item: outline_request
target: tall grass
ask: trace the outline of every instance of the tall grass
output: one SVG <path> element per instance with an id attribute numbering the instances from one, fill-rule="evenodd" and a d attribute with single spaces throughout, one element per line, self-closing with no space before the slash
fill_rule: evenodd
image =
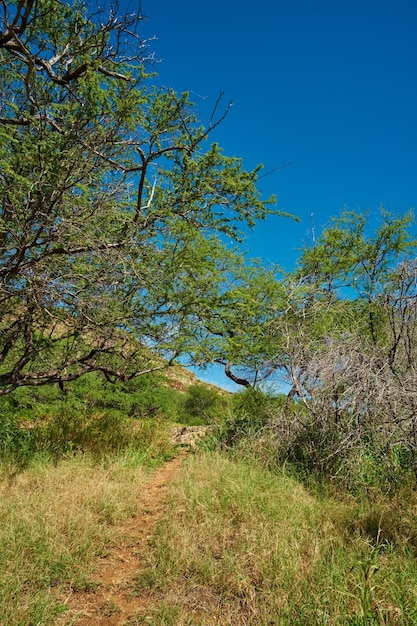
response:
<path id="1" fill-rule="evenodd" d="M 18 404 L 14 413 L 10 410 L 0 418 L 0 625 L 5 626 L 51 626 L 66 608 L 61 603 L 66 591 L 88 587 L 92 560 L 118 538 L 114 522 L 132 516 L 137 504 L 137 490 L 145 479 L 147 469 L 175 453 L 167 422 L 162 419 L 132 419 L 118 412 L 86 406 L 81 411 L 66 405 L 50 414 L 44 411 L 36 416 L 32 410 L 22 418 L 22 406 Z"/>
<path id="2" fill-rule="evenodd" d="M 137 490 L 143 482 L 147 469 L 174 455 L 175 449 L 170 440 L 170 420 L 177 420 L 188 396 L 166 387 L 163 380 L 154 378 L 133 384 L 110 386 L 92 374 L 70 386 L 64 396 L 54 385 L 32 390 L 21 389 L 3 398 L 0 404 L 0 626 L 51 626 L 66 609 L 61 603 L 66 591 L 90 586 L 89 575 L 94 557 L 106 550 L 110 543 L 117 540 L 116 521 L 130 516 L 135 511 Z M 197 401 L 206 400 L 206 395 L 199 393 Z M 59 620 L 60 625 L 65 623 L 65 616 Z"/>
<path id="3" fill-rule="evenodd" d="M 80 589 L 88 587 L 92 560 L 106 549 L 111 542 L 116 540 L 115 521 L 131 516 L 135 510 L 137 489 L 145 479 L 146 472 L 138 467 L 134 469 L 122 459 L 109 465 L 99 464 L 86 455 L 63 459 L 55 466 L 39 460 L 12 478 L 9 473 L 0 473 L 0 624 L 7 626 L 50 626 L 65 609 L 60 598 L 65 597 L 65 588 Z"/>
<path id="4" fill-rule="evenodd" d="M 172 488 L 169 514 L 159 527 L 148 569 L 137 578 L 138 592 L 145 587 L 154 591 L 154 605 L 130 621 L 132 625 L 145 623 L 183 625 L 268 625 L 357 625 L 374 624 L 409 625 L 417 623 L 417 568 L 415 547 L 408 541 L 407 534 L 417 523 L 417 500 L 407 503 L 409 522 L 407 528 L 384 538 L 386 518 L 395 526 L 393 517 L 381 508 L 376 525 L 371 509 L 351 498 L 343 502 L 311 495 L 297 482 L 283 474 L 278 475 L 245 462 L 234 461 L 216 453 L 209 453 L 191 460 L 181 479 Z"/>
<path id="5" fill-rule="evenodd" d="M 4 471 L 7 465 L 12 474 L 36 461 L 38 457 L 55 462 L 62 458 L 79 454 L 88 454 L 97 461 L 128 454 L 142 465 L 152 466 L 174 455 L 174 447 L 170 440 L 170 428 L 166 421 L 155 419 L 133 419 L 105 411 L 98 413 L 88 412 L 84 413 L 67 410 L 58 415 L 45 416 L 30 424 L 19 422 L 17 418 L 10 416 L 0 418 L 0 466 Z"/>
<path id="6" fill-rule="evenodd" d="M 101 413 L 65 413 L 46 420 L 36 426 L 36 441 L 37 449 L 54 457 L 58 457 L 70 453 L 88 453 L 98 459 L 130 451 L 142 457 L 142 463 L 151 465 L 153 460 L 160 460 L 173 454 L 173 447 L 170 443 L 170 432 L 166 422 L 155 419 L 142 419 L 134 420 L 105 411 Z"/>

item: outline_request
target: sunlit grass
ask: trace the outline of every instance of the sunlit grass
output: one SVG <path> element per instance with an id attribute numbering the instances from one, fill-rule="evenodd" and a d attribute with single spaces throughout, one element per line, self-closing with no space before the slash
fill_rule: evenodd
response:
<path id="1" fill-rule="evenodd" d="M 168 506 L 150 546 L 148 567 L 136 576 L 136 594 L 146 593 L 146 608 L 129 617 L 128 625 L 151 624 L 156 626 L 307 625 L 412 625 L 417 623 L 417 496 L 409 486 L 388 497 L 376 492 L 360 498 L 334 491 L 310 491 L 284 472 L 263 470 L 252 458 L 241 459 L 212 451 L 195 453 L 187 459 L 171 487 Z M 117 522 L 130 517 L 136 510 L 138 493 L 153 457 L 160 460 L 170 448 L 166 448 L 166 432 L 146 421 L 136 423 L 132 436 L 149 442 L 150 454 L 130 445 L 120 452 L 98 456 L 90 452 L 62 456 L 52 464 L 50 456 L 34 455 L 25 469 L 4 464 L 0 478 L 0 623 L 9 626 L 47 626 L 72 624 L 65 616 L 64 598 L 73 590 L 91 588 L 93 560 L 118 540 Z"/>
<path id="2" fill-rule="evenodd" d="M 406 537 L 394 544 L 364 532 L 363 523 L 367 514 L 353 499 L 342 501 L 313 497 L 300 484 L 284 475 L 275 475 L 244 462 L 232 461 L 218 454 L 209 454 L 194 458 L 172 488 L 169 513 L 159 528 L 148 570 L 138 577 L 137 589 L 153 589 L 155 604 L 131 623 L 224 625 L 239 624 L 305 624 L 415 624 L 417 619 L 417 566 Z"/>
<path id="3" fill-rule="evenodd" d="M 62 601 L 66 588 L 78 589 L 87 587 L 93 558 L 102 553 L 117 536 L 115 522 L 131 516 L 135 511 L 138 485 L 145 480 L 146 474 L 143 469 L 130 467 L 122 459 L 106 466 L 94 463 L 86 455 L 60 461 L 56 466 L 39 461 L 11 479 L 9 472 L 0 476 L 0 623 L 9 626 L 50 625 L 63 610 Z"/>

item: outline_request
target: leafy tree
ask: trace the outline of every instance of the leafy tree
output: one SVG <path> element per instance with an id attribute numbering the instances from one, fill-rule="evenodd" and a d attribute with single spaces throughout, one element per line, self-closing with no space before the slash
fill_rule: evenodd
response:
<path id="1" fill-rule="evenodd" d="M 230 253 L 215 235 L 240 240 L 240 224 L 253 225 L 273 211 L 270 201 L 263 201 L 256 186 L 259 170 L 245 171 L 239 159 L 225 156 L 217 145 L 207 143 L 210 134 L 223 120 L 228 110 L 220 112 L 220 97 L 206 126 L 200 122 L 188 95 L 154 87 L 146 69 L 152 56 L 138 34 L 141 15 L 117 13 L 117 5 L 93 9 L 78 0 L 10 0 L 1 4 L 0 26 L 0 394 L 22 386 L 66 382 L 92 371 L 101 371 L 109 380 L 130 379 L 166 365 L 154 356 L 157 351 L 170 362 L 189 349 L 200 332 L 191 326 L 215 311 L 220 295 L 213 289 L 196 296 L 193 273 L 200 272 L 209 286 L 227 282 L 237 263 L 228 266 Z M 217 258 L 205 260 L 208 245 Z"/>
<path id="2" fill-rule="evenodd" d="M 412 211 L 402 215 L 395 215 L 381 208 L 380 222 L 374 232 L 370 232 L 369 221 L 369 214 L 345 211 L 327 227 L 314 246 L 305 250 L 302 254 L 298 276 L 316 288 L 316 296 L 331 298 L 344 297 L 363 301 L 370 335 L 375 345 L 378 339 L 378 314 L 380 297 L 392 269 L 403 259 L 412 254 L 416 247 L 416 242 L 412 239 L 409 230 L 414 218 Z"/>
<path id="3" fill-rule="evenodd" d="M 417 474 L 416 361 L 417 280 L 414 242 L 411 235 L 412 215 L 396 216 L 383 212 L 380 223 L 372 233 L 366 216 L 346 212 L 327 229 L 314 247 L 304 252 L 298 272 L 286 280 L 287 293 L 285 311 L 269 328 L 276 340 L 277 366 L 291 386 L 285 419 L 281 415 L 275 426 L 280 458 L 289 460 L 309 471 L 348 482 L 365 470 L 368 463 L 380 463 L 387 475 L 392 472 L 395 459 L 401 457 Z M 292 402 L 297 395 L 300 402 Z"/>
<path id="4" fill-rule="evenodd" d="M 183 283 L 188 285 L 187 293 L 176 291 L 183 308 L 184 340 L 188 342 L 187 353 L 192 356 L 192 361 L 203 367 L 208 363 L 216 362 L 223 365 L 226 375 L 237 384 L 247 387 L 253 386 L 272 371 L 276 352 L 276 342 L 269 340 L 271 336 L 267 331 L 276 317 L 282 313 L 284 288 L 275 270 L 266 270 L 261 263 L 254 261 L 242 264 L 242 256 L 232 250 L 224 251 L 221 243 L 213 238 L 197 246 L 198 253 L 194 249 L 194 259 L 198 261 L 200 252 L 204 257 L 196 267 L 185 265 L 186 276 Z"/>

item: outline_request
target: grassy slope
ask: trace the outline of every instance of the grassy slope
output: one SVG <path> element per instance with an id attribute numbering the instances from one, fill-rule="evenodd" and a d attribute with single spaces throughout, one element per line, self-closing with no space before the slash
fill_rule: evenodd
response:
<path id="1" fill-rule="evenodd" d="M 154 594 L 154 607 L 148 611 L 147 620 L 140 616 L 130 624 L 150 623 L 177 626 L 188 624 L 203 625 L 240 625 L 385 624 L 417 624 L 417 568 L 415 553 L 406 536 L 382 540 L 383 525 L 375 538 L 366 523 L 372 516 L 372 508 L 360 508 L 353 499 L 346 502 L 314 497 L 295 481 L 283 475 L 275 475 L 244 462 L 232 461 L 221 455 L 211 453 L 191 460 L 185 473 L 172 488 L 169 514 L 160 526 L 148 572 L 138 580 L 138 587 L 152 586 Z M 410 514 L 415 513 L 410 528 L 417 520 L 414 502 L 408 502 Z"/>
<path id="2" fill-rule="evenodd" d="M 379 502 L 377 507 L 359 504 L 352 498 L 341 501 L 312 495 L 293 479 L 258 468 L 248 462 L 228 459 L 225 455 L 211 452 L 194 454 L 185 465 L 180 476 L 172 486 L 168 511 L 155 536 L 147 570 L 137 579 L 137 589 L 149 588 L 152 601 L 145 615 L 133 616 L 128 625 L 151 624 L 155 626 L 305 624 L 347 625 L 372 624 L 411 625 L 417 623 L 417 572 L 415 535 L 417 502 L 412 493 L 404 503 Z M 63 458 L 57 464 L 34 462 L 16 476 L 4 473 L 0 482 L 0 623 L 10 626 L 50 626 L 58 620 L 65 589 L 88 587 L 92 559 L 117 539 L 117 520 L 131 516 L 135 509 L 136 488 L 140 488 L 146 474 L 130 452 L 98 462 L 88 455 Z"/>
<path id="3" fill-rule="evenodd" d="M 91 560 L 117 539 L 117 528 L 113 523 L 131 515 L 135 509 L 137 489 L 144 480 L 146 475 L 143 469 L 130 467 L 127 459 L 120 459 L 108 465 L 95 463 L 87 456 L 78 456 L 60 461 L 56 466 L 38 461 L 13 478 L 3 472 L 0 479 L 0 624 L 7 626 L 50 626 L 62 611 L 60 600 L 67 587 L 82 588 L 87 585 Z"/>
<path id="4" fill-rule="evenodd" d="M 136 489 L 141 484 L 148 469 L 172 456 L 174 448 L 170 441 L 171 421 L 177 421 L 187 396 L 185 392 L 196 383 L 196 376 L 172 367 L 169 378 L 152 376 L 128 385 L 109 386 L 101 379 L 93 375 L 79 380 L 62 395 L 56 386 L 20 390 L 0 400 L 0 626 L 50 626 L 62 611 L 59 599 L 65 596 L 65 589 L 87 586 L 92 559 L 117 538 L 116 521 L 130 516 L 137 506 Z"/>
<path id="5" fill-rule="evenodd" d="M 224 454 L 201 452 L 193 456 L 172 488 L 167 516 L 160 525 L 149 560 L 149 569 L 137 579 L 137 589 L 149 588 L 154 601 L 146 614 L 131 618 L 129 625 L 149 624 L 165 626 L 298 624 L 349 625 L 382 624 L 399 626 L 417 623 L 417 495 L 409 488 L 386 499 L 380 494 L 360 501 L 348 496 L 327 497 L 315 495 L 284 474 L 258 468 L 250 454 L 245 462 L 237 453 L 234 460 Z M 64 401 L 53 391 L 34 397 L 28 392 L 20 394 L 16 410 L 24 406 L 23 423 L 29 423 L 29 439 L 21 437 L 21 428 L 11 422 L 3 421 L 3 458 L 0 469 L 0 624 L 10 626 L 49 626 L 62 621 L 60 600 L 67 589 L 88 586 L 92 559 L 117 539 L 117 520 L 131 516 L 136 506 L 134 485 L 140 487 L 148 467 L 173 453 L 166 432 L 185 406 L 176 383 L 171 391 L 152 380 L 133 389 L 104 387 L 96 381 L 88 386 L 88 396 L 78 393 Z M 189 397 L 190 410 L 197 411 L 206 406 L 207 396 L 199 389 Z M 14 412 L 13 402 L 4 407 L 6 418 Z M 152 420 L 140 417 L 152 409 Z M 14 457 L 20 459 L 20 467 L 12 462 Z"/>

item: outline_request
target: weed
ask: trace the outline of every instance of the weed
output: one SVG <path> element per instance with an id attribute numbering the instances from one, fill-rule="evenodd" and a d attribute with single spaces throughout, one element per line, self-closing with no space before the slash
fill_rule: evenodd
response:
<path id="1" fill-rule="evenodd" d="M 85 456 L 66 459 L 55 465 L 45 462 L 38 462 L 23 470 L 12 480 L 0 480 L 0 607 L 1 623 L 10 626 L 20 626 L 34 624 L 45 626 L 52 624 L 64 609 L 60 600 L 63 588 L 86 589 L 92 588 L 89 579 L 93 559 L 101 553 L 116 536 L 115 521 L 131 516 L 136 506 L 136 489 L 146 477 L 144 470 L 127 468 L 122 461 L 114 462 L 110 468 Z"/>
<path id="2" fill-rule="evenodd" d="M 336 501 L 327 496 L 312 496 L 298 483 L 284 474 L 277 475 L 248 462 L 211 452 L 189 459 L 180 481 L 173 486 L 168 515 L 159 525 L 146 583 L 164 602 L 176 597 L 175 607 L 181 607 L 175 623 L 179 625 L 188 623 L 225 626 L 231 624 L 328 625 L 336 626 L 373 624 L 412 625 L 416 617 L 417 566 L 407 550 L 390 550 L 382 538 L 382 528 L 375 545 L 349 525 L 357 509 L 356 500 Z M 156 619 L 151 623 L 165 623 Z M 187 622 L 191 615 L 195 621 Z"/>
<path id="3" fill-rule="evenodd" d="M 21 428 L 16 418 L 12 416 L 6 416 L 0 420 L 0 458 L 3 459 L 3 462 L 15 464 L 21 467 L 25 466 L 30 460 L 37 449 L 36 442 L 36 434 L 33 429 L 25 429 Z"/>

